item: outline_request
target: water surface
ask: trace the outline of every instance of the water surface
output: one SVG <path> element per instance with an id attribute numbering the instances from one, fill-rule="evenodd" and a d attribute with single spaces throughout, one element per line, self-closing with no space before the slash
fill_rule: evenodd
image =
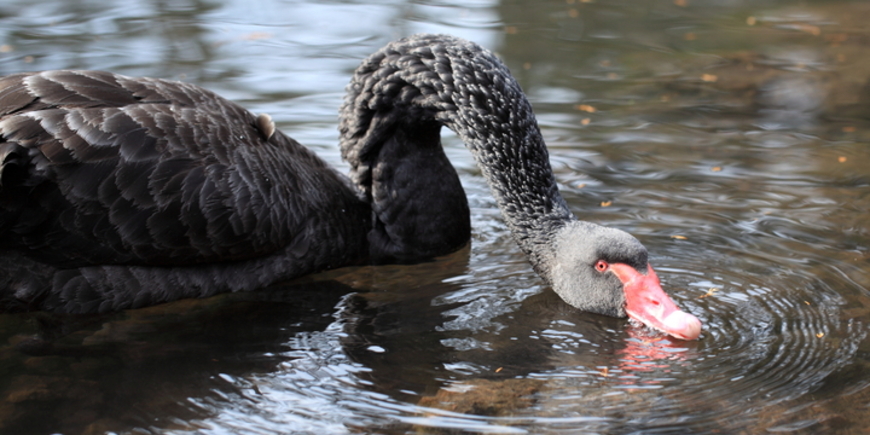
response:
<path id="1" fill-rule="evenodd" d="M 514 72 L 533 102 L 562 191 L 578 217 L 631 231 L 649 248 L 654 268 L 679 305 L 704 321 L 704 335 L 695 343 L 669 339 L 622 320 L 581 313 L 565 305 L 537 277 L 512 240 L 472 159 L 454 135 L 445 136 L 447 152 L 459 171 L 472 207 L 474 233 L 471 245 L 461 252 L 420 265 L 347 268 L 275 286 L 266 291 L 181 302 L 105 316 L 67 317 L 37 313 L 0 316 L 0 434 L 521 433 L 863 433 L 870 430 L 870 344 L 866 335 L 870 314 L 870 157 L 869 8 L 865 2 L 698 0 L 656 1 L 331 1 L 10 1 L 0 5 L 0 73 L 62 68 L 96 69 L 190 81 L 217 91 L 256 112 L 268 112 L 283 130 L 340 167 L 335 118 L 347 80 L 361 59 L 392 39 L 418 32 L 445 32 L 468 38 L 496 51 Z"/>

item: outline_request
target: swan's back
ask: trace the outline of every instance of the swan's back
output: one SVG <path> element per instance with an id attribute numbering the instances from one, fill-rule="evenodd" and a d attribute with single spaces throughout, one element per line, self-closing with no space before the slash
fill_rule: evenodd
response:
<path id="1" fill-rule="evenodd" d="M 0 249 L 15 249 L 55 266 L 66 267 L 101 264 L 172 265 L 206 263 L 258 257 L 274 252 L 304 235 L 312 216 L 336 204 L 335 192 L 350 192 L 344 180 L 311 152 L 273 128 L 267 118 L 260 118 L 205 89 L 185 83 L 153 79 L 135 79 L 105 72 L 89 71 L 51 71 L 7 76 L 0 83 Z"/>

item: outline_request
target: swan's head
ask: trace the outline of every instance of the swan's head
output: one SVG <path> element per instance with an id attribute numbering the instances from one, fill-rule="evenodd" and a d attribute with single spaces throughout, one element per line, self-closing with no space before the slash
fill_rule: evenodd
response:
<path id="1" fill-rule="evenodd" d="M 548 271 L 549 278 L 555 292 L 567 303 L 581 310 L 617 317 L 628 317 L 680 339 L 691 340 L 698 338 L 701 331 L 701 323 L 695 316 L 681 311 L 660 286 L 659 280 L 649 263 L 647 250 L 637 239 L 623 231 L 580 221 L 571 221 L 555 234 L 554 257 Z"/>

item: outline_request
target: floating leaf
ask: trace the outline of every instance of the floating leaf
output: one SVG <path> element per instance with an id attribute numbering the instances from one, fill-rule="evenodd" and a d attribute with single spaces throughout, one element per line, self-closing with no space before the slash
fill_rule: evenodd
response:
<path id="1" fill-rule="evenodd" d="M 807 24 L 802 24 L 798 24 L 794 26 L 797 30 L 817 36 L 821 34 L 821 30 L 818 26 Z"/>
<path id="2" fill-rule="evenodd" d="M 719 289 L 717 288 L 711 288 L 707 290 L 707 292 L 703 295 L 698 298 L 701 299 L 712 296 L 715 292 L 719 291 Z"/>
<path id="3" fill-rule="evenodd" d="M 252 32 L 248 34 L 243 36 L 242 39 L 245 40 L 252 41 L 257 40 L 270 39 L 272 38 L 272 34 L 267 32 Z"/>

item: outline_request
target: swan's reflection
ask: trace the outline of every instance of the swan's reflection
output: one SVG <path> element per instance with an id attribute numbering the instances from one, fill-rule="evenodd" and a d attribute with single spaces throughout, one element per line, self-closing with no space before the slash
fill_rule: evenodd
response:
<path id="1" fill-rule="evenodd" d="M 185 300 L 159 306 L 108 315 L 69 316 L 38 313 L 0 316 L 0 344 L 0 367 L 16 375 L 0 385 L 0 433 L 103 433 L 107 431 L 126 432 L 136 428 L 178 427 L 179 423 L 208 417 L 223 406 L 230 405 L 241 390 L 231 379 L 277 371 L 283 363 L 294 359 L 291 342 L 297 333 L 323 330 L 334 322 L 333 313 L 339 300 L 352 289 L 335 281 L 299 285 L 278 285 L 261 292 L 230 294 L 202 300 Z M 192 402 L 200 399 L 213 404 L 208 407 L 198 406 Z"/>
<path id="2" fill-rule="evenodd" d="M 348 300 L 349 334 L 342 342 L 345 352 L 355 361 L 371 370 L 363 374 L 373 389 L 399 400 L 410 401 L 424 397 L 422 404 L 436 403 L 454 410 L 457 403 L 467 403 L 469 389 L 484 389 L 488 393 L 476 395 L 491 402 L 477 400 L 464 411 L 471 413 L 482 410 L 495 416 L 508 411 L 496 408 L 498 403 L 531 403 L 521 401 L 505 402 L 503 396 L 516 390 L 517 379 L 535 379 L 537 384 L 547 383 L 546 379 L 570 376 L 585 376 L 592 382 L 604 382 L 617 387 L 647 387 L 667 382 L 670 370 L 694 357 L 692 343 L 677 340 L 641 327 L 632 326 L 625 320 L 579 312 L 566 305 L 548 290 L 519 302 L 508 312 L 492 318 L 490 328 L 477 325 L 475 330 L 448 329 L 443 326 L 455 316 L 487 317 L 486 313 L 471 313 L 485 304 L 436 305 L 431 302 L 446 289 L 449 293 L 451 285 L 442 284 L 407 291 L 415 296 L 385 304 L 367 299 L 367 294 L 357 294 Z M 461 286 L 452 286 L 454 292 L 466 292 Z"/>
<path id="3" fill-rule="evenodd" d="M 662 334 L 635 327 L 627 329 L 628 336 L 625 340 L 626 347 L 617 351 L 620 363 L 619 367 L 624 371 L 650 372 L 658 369 L 667 370 L 670 366 L 669 362 L 674 361 L 684 360 L 689 350 L 686 346 L 686 342 L 668 337 Z"/>

